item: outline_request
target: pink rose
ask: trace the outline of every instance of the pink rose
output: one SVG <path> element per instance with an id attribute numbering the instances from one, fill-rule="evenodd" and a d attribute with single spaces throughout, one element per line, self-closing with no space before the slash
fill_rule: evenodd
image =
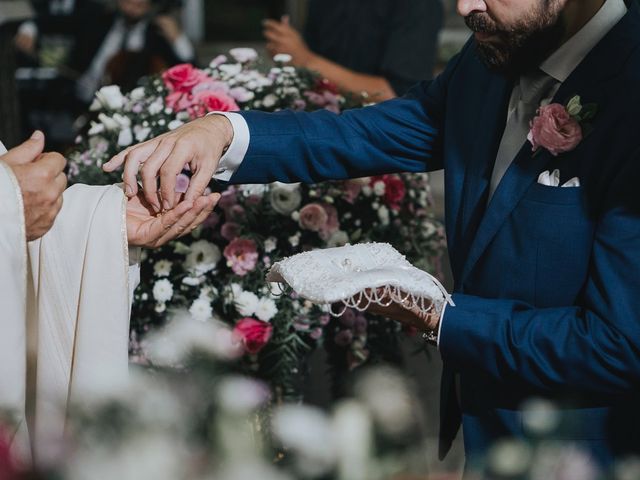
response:
<path id="1" fill-rule="evenodd" d="M 323 204 L 324 209 L 327 214 L 327 221 L 325 226 L 320 233 L 322 238 L 326 240 L 334 233 L 339 230 L 340 225 L 338 217 L 337 209 L 333 206 L 328 204 Z"/>
<path id="2" fill-rule="evenodd" d="M 258 255 L 256 243 L 253 240 L 240 238 L 236 238 L 224 249 L 224 255 L 227 260 L 227 263 L 236 275 L 243 276 L 255 269 L 258 259 Z"/>
<path id="3" fill-rule="evenodd" d="M 326 210 L 322 205 L 315 203 L 311 203 L 302 208 L 299 213 L 300 213 L 299 224 L 304 229 L 316 232 L 320 232 L 327 227 L 328 215 Z"/>
<path id="4" fill-rule="evenodd" d="M 234 99 L 220 91 L 207 91 L 198 92 L 194 97 L 193 106 L 188 110 L 192 118 L 198 118 L 205 115 L 210 112 L 217 111 L 221 111 L 225 112 L 232 111 L 236 111 L 240 110 Z"/>
<path id="5" fill-rule="evenodd" d="M 540 108 L 536 117 L 532 120 L 530 125 L 531 129 L 527 138 L 531 143 L 533 147 L 533 151 L 537 151 L 541 147 L 549 151 L 552 155 L 556 156 L 562 153 L 572 151 L 582 141 L 583 137 L 582 129 L 578 121 L 571 117 L 566 108 L 560 104 L 554 103 Z"/>
<path id="6" fill-rule="evenodd" d="M 162 74 L 162 78 L 167 88 L 173 92 L 177 91 L 185 93 L 189 93 L 194 87 L 200 83 L 208 80 L 209 78 L 204 72 L 196 68 L 190 64 L 179 64 L 169 69 Z"/>
<path id="7" fill-rule="evenodd" d="M 234 222 L 227 222 L 222 225 L 220 232 L 222 237 L 228 241 L 232 241 L 239 236 L 241 228 L 240 225 Z"/>
<path id="8" fill-rule="evenodd" d="M 175 112 L 184 111 L 190 108 L 193 104 L 192 99 L 189 95 L 179 91 L 176 91 L 169 94 L 165 99 L 165 103 L 167 107 L 172 109 Z"/>
<path id="9" fill-rule="evenodd" d="M 361 181 L 357 180 L 349 180 L 344 182 L 343 187 L 344 185 L 344 192 L 343 197 L 348 203 L 353 204 L 357 198 L 360 194 L 362 190 L 363 185 Z"/>
<path id="10" fill-rule="evenodd" d="M 246 351 L 250 354 L 257 354 L 265 347 L 271 338 L 273 331 L 273 327 L 271 324 L 251 318 L 243 318 L 236 323 L 233 331 L 233 335 L 236 340 L 242 343 Z"/>

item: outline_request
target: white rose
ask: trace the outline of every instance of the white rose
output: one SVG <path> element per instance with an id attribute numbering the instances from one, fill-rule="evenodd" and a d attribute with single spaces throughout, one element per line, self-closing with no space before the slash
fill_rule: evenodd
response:
<path id="1" fill-rule="evenodd" d="M 171 270 L 172 266 L 172 262 L 165 260 L 160 260 L 154 264 L 154 275 L 158 277 L 165 277 L 170 275 Z"/>
<path id="2" fill-rule="evenodd" d="M 213 315 L 213 310 L 211 306 L 210 301 L 205 298 L 200 298 L 195 300 L 191 306 L 189 312 L 194 319 L 203 322 L 207 321 L 211 319 Z"/>
<path id="3" fill-rule="evenodd" d="M 288 63 L 292 61 L 292 56 L 288 54 L 280 53 L 282 54 L 278 54 L 273 57 L 274 62 L 279 63 Z"/>
<path id="4" fill-rule="evenodd" d="M 278 97 L 273 94 L 268 94 L 263 100 L 263 106 L 266 108 L 271 108 L 275 106 L 278 100 Z"/>
<path id="5" fill-rule="evenodd" d="M 234 48 L 229 51 L 230 55 L 239 63 L 246 63 L 254 60 L 258 58 L 258 53 L 252 48 Z"/>
<path id="6" fill-rule="evenodd" d="M 126 128 L 122 130 L 121 130 L 118 137 L 117 145 L 120 147 L 126 147 L 132 144 L 133 142 L 133 134 L 131 129 L 130 128 Z"/>
<path id="7" fill-rule="evenodd" d="M 246 291 L 242 291 L 239 295 L 235 296 L 235 307 L 239 314 L 245 317 L 249 317 L 254 315 L 258 306 L 259 300 L 257 296 L 254 293 Z"/>
<path id="8" fill-rule="evenodd" d="M 114 110 L 119 110 L 123 108 L 124 104 L 124 97 L 121 92 L 120 87 L 116 85 L 102 87 L 95 95 L 97 100 L 105 107 Z"/>
<path id="9" fill-rule="evenodd" d="M 217 264 L 222 257 L 220 249 L 214 244 L 205 240 L 201 240 L 193 243 L 190 247 L 190 251 L 185 260 L 185 264 L 187 268 L 194 271 L 198 276 L 214 270 Z"/>
<path id="10" fill-rule="evenodd" d="M 153 295 L 155 300 L 160 303 L 164 303 L 172 299 L 173 293 L 173 286 L 169 280 L 165 279 L 162 279 L 157 281 L 154 285 L 153 290 Z"/>
<path id="11" fill-rule="evenodd" d="M 260 299 L 257 305 L 255 312 L 256 317 L 261 320 L 265 322 L 269 322 L 278 312 L 277 306 L 273 299 L 264 297 Z"/>
<path id="12" fill-rule="evenodd" d="M 302 197 L 298 187 L 294 188 L 280 186 L 276 186 L 271 189 L 269 197 L 272 208 L 278 213 L 282 215 L 289 215 L 297 209 L 301 203 Z"/>
<path id="13" fill-rule="evenodd" d="M 266 253 L 270 253 L 274 251 L 276 249 L 277 243 L 277 239 L 273 237 L 270 237 L 265 240 L 264 245 L 264 249 Z"/>
<path id="14" fill-rule="evenodd" d="M 385 193 L 386 187 L 384 182 L 382 181 L 376 181 L 373 186 L 373 193 L 377 196 L 383 196 Z"/>

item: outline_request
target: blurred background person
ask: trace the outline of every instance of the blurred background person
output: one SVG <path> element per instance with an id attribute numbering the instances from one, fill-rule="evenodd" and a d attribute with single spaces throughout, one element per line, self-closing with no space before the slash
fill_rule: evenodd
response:
<path id="1" fill-rule="evenodd" d="M 443 9 L 440 0 L 310 0 L 306 25 L 303 35 L 290 25 L 287 15 L 280 20 L 265 20 L 264 33 L 269 53 L 273 55 L 284 53 L 292 55 L 292 65 L 305 67 L 318 72 L 342 89 L 358 94 L 365 92 L 375 101 L 382 101 L 404 94 L 413 84 L 432 77 L 437 53 L 438 35 L 443 23 Z"/>
<path id="2" fill-rule="evenodd" d="M 173 0 L 158 1 L 146 0 L 118 0 L 116 10 L 99 17 L 92 22 L 78 26 L 77 41 L 70 63 L 72 69 L 81 73 L 76 86 L 76 94 L 79 100 L 88 105 L 97 89 L 106 84 L 116 84 L 127 90 L 135 87 L 139 79 L 143 76 L 160 72 L 175 64 L 195 61 L 195 49 L 171 12 L 181 6 L 181 2 Z"/>

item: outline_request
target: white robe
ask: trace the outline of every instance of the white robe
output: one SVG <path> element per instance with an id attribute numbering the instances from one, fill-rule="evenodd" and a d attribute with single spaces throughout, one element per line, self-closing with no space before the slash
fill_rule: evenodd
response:
<path id="1" fill-rule="evenodd" d="M 63 207 L 52 228 L 43 238 L 27 244 L 22 199 L 19 187 L 11 169 L 0 160 L 0 409 L 9 410 L 16 420 L 12 449 L 22 461 L 46 464 L 57 455 L 54 449 L 64 433 L 66 409 L 71 404 L 126 380 L 128 365 L 128 340 L 130 307 L 129 264 L 126 230 L 126 204 L 122 189 L 116 186 L 98 187 L 76 185 L 65 191 Z M 0 142 L 0 154 L 5 151 Z"/>

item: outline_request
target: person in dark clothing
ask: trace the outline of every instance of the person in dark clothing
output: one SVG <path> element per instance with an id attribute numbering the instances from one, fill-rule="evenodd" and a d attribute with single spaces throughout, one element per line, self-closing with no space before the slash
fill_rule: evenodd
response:
<path id="1" fill-rule="evenodd" d="M 315 70 L 343 89 L 356 93 L 366 92 L 373 100 L 380 101 L 404 94 L 413 84 L 432 77 L 436 56 L 438 33 L 443 23 L 443 9 L 440 0 L 310 0 L 307 24 L 303 36 L 290 25 L 287 16 L 280 21 L 266 19 L 264 32 L 269 52 L 273 55 L 283 53 L 292 55 L 292 64 Z"/>

